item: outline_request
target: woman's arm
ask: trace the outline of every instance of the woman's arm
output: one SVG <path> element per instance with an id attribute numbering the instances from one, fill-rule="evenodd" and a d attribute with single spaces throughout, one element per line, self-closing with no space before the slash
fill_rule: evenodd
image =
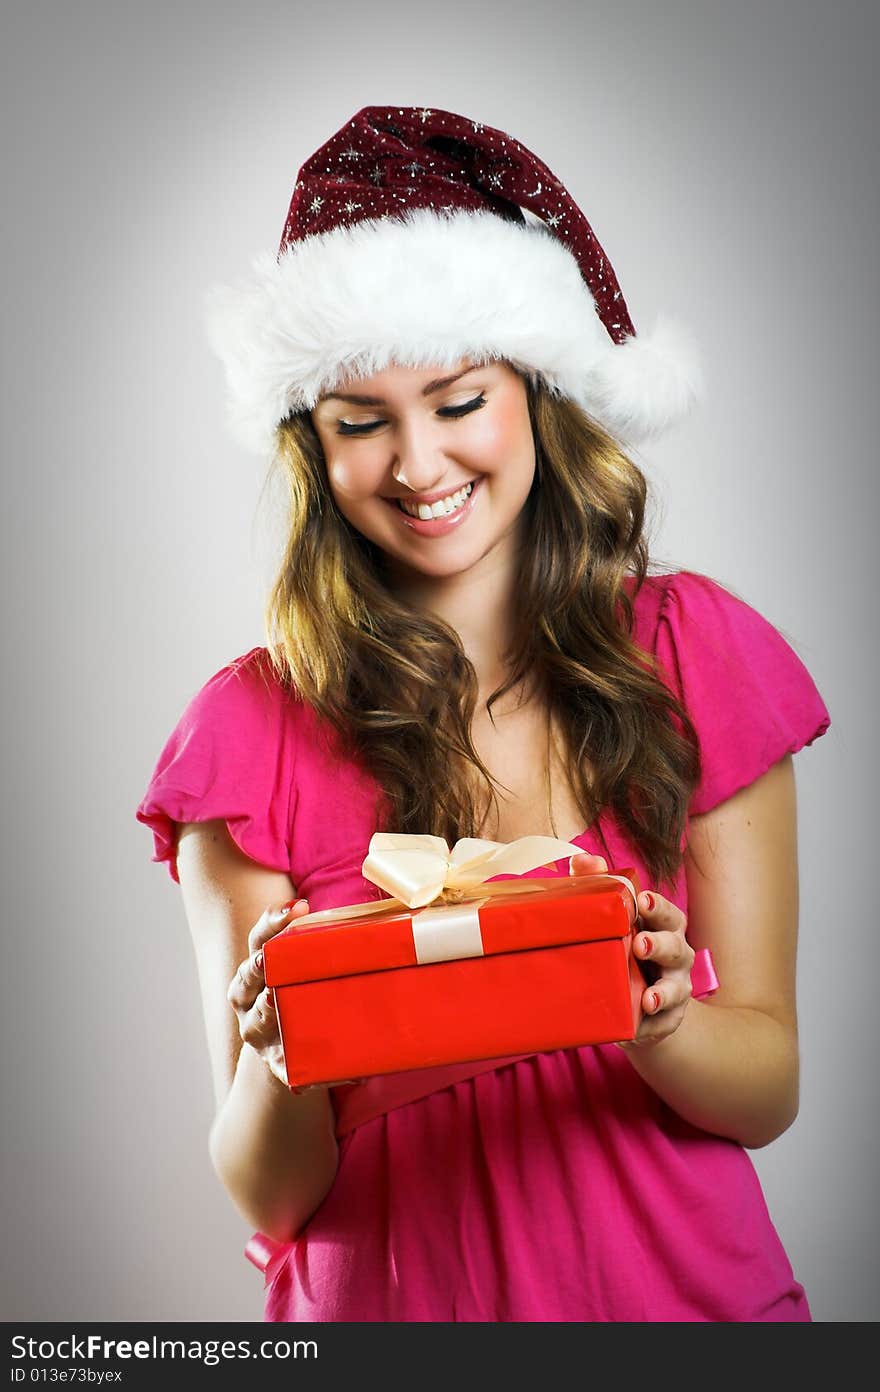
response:
<path id="1" fill-rule="evenodd" d="M 178 869 L 185 909 L 195 947 L 217 1108 L 209 1140 L 212 1165 L 239 1212 L 254 1228 L 279 1241 L 290 1240 L 318 1207 L 334 1180 L 338 1159 L 332 1108 L 326 1087 L 295 1095 L 274 1074 L 257 1051 L 241 1039 L 238 1019 L 226 994 L 240 964 L 254 953 L 253 931 L 266 906 L 280 905 L 296 897 L 288 875 L 259 867 L 236 847 L 223 820 L 182 825 L 178 838 Z"/>
<path id="2" fill-rule="evenodd" d="M 693 949 L 710 948 L 721 986 L 710 999 L 688 1002 L 679 1028 L 658 1042 L 625 1047 L 628 1058 L 641 1076 L 675 1111 L 697 1126 L 754 1148 L 770 1143 L 791 1125 L 797 1115 L 799 1074 L 795 980 L 798 909 L 798 880 L 795 777 L 791 756 L 786 756 L 755 782 L 708 813 L 691 821 L 686 859 L 688 894 L 688 941 Z M 643 929 L 655 939 L 655 961 L 679 911 L 657 895 L 657 908 L 643 918 Z"/>

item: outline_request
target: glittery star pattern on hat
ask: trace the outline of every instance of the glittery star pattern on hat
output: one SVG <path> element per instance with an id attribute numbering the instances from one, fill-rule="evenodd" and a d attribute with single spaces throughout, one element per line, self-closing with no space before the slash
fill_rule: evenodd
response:
<path id="1" fill-rule="evenodd" d="M 214 288 L 208 300 L 208 336 L 225 366 L 230 390 L 230 421 L 240 441 L 262 453 L 271 450 L 277 425 L 292 412 L 311 409 L 320 396 L 346 379 L 372 375 L 388 365 L 450 367 L 463 359 L 504 360 L 582 406 L 609 431 L 630 442 L 657 434 L 685 414 L 699 393 L 702 375 L 689 333 L 670 319 L 661 317 L 650 335 L 637 335 L 611 265 L 581 209 L 545 163 L 506 133 L 459 115 L 427 108 L 368 107 L 360 111 L 300 167 L 277 255 L 266 251 L 254 259 L 250 280 L 237 286 Z"/>

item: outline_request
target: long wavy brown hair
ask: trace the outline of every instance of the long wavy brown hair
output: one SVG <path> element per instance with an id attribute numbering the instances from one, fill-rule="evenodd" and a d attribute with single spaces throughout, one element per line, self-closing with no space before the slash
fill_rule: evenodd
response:
<path id="1" fill-rule="evenodd" d="M 632 641 L 633 605 L 623 580 L 634 576 L 634 597 L 647 575 L 648 549 L 643 534 L 647 490 L 644 475 L 614 439 L 576 405 L 525 379 L 537 459 L 535 477 L 524 509 L 515 634 L 509 654 L 509 677 L 488 699 L 488 711 L 509 690 L 537 678 L 564 744 L 571 786 L 587 828 L 594 825 L 607 852 L 597 814 L 611 811 L 628 834 L 657 885 L 671 885 L 679 866 L 688 803 L 700 773 L 698 740 L 686 711 L 656 672 L 653 658 Z M 477 676 L 456 631 L 439 617 L 406 606 L 388 586 L 383 552 L 348 523 L 330 493 L 323 452 L 308 413 L 299 413 L 279 425 L 273 467 L 282 470 L 289 499 L 289 526 L 284 553 L 266 605 L 267 646 L 273 671 L 323 718 L 342 751 L 374 775 L 386 798 L 379 829 L 435 834 L 450 842 L 479 834 L 488 808 L 498 800 L 492 778 L 472 744 L 470 731 L 478 696 Z"/>

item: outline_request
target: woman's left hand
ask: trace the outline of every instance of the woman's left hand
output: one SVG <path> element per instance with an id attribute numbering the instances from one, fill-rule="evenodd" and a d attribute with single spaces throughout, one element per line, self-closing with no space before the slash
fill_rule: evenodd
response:
<path id="1" fill-rule="evenodd" d="M 643 1014 L 635 1040 L 619 1042 L 619 1047 L 625 1050 L 645 1044 L 655 1044 L 671 1035 L 681 1024 L 692 990 L 690 974 L 695 955 L 686 938 L 687 918 L 681 909 L 656 892 L 650 891 L 638 895 L 639 926 L 632 947 L 638 961 L 651 964 L 654 978 L 644 991 L 642 1002 Z M 586 854 L 571 857 L 571 874 L 604 874 L 609 870 L 603 857 Z"/>

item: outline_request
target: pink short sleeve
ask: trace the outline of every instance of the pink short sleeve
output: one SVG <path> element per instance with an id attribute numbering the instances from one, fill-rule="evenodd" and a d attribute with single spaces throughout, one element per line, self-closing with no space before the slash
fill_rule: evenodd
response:
<path id="1" fill-rule="evenodd" d="M 811 744 L 829 728 L 830 716 L 807 668 L 776 628 L 757 611 L 710 578 L 693 572 L 681 572 L 669 580 L 659 612 L 655 652 L 696 727 L 701 749 L 702 778 L 689 806 L 691 815 L 703 814 L 751 783 L 784 756 Z"/>
<path id="2" fill-rule="evenodd" d="M 290 871 L 289 835 L 294 755 L 285 705 L 290 699 L 272 677 L 265 648 L 256 648 L 218 671 L 191 699 L 162 750 L 143 799 L 135 812 L 137 820 L 151 828 L 154 839 L 154 861 L 167 861 L 172 878 L 179 883 L 176 852 L 177 824 L 224 818 L 234 841 L 247 856 L 270 869 Z"/>

